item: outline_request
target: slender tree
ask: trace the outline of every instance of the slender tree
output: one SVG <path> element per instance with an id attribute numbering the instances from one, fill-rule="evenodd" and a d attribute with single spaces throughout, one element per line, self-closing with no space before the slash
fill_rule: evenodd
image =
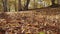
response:
<path id="1" fill-rule="evenodd" d="M 60 5 L 59 4 L 55 4 L 55 0 L 51 0 L 52 4 L 50 7 L 54 7 L 52 8 L 59 7 Z"/>
<path id="2" fill-rule="evenodd" d="M 55 0 L 51 0 L 53 6 L 54 4 L 55 6 Z"/>
<path id="3" fill-rule="evenodd" d="M 15 7 L 15 11 L 17 11 L 17 7 L 16 0 L 15 1 L 14 5 Z"/>
<path id="4" fill-rule="evenodd" d="M 3 8 L 4 12 L 8 11 L 7 8 L 7 0 L 2 0 L 3 6 Z"/>
<path id="5" fill-rule="evenodd" d="M 18 11 L 21 11 L 22 10 L 21 6 L 22 8 L 21 4 L 21 0 L 18 0 Z"/>
<path id="6" fill-rule="evenodd" d="M 24 10 L 28 10 L 28 6 L 30 2 L 30 0 L 27 0 L 26 5 L 25 4 Z"/>
<path id="7" fill-rule="evenodd" d="M 58 4 L 60 4 L 60 0 L 57 0 Z"/>

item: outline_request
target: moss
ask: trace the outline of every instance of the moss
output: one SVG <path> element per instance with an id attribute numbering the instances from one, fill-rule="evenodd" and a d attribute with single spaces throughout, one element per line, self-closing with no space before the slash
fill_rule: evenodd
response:
<path id="1" fill-rule="evenodd" d="M 38 33 L 40 34 L 44 34 L 46 33 L 42 31 L 40 32 Z"/>

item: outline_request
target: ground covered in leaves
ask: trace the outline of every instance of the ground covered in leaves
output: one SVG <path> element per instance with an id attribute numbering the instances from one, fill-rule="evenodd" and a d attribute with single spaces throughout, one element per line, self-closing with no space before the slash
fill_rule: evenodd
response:
<path id="1" fill-rule="evenodd" d="M 2 31 L 2 30 L 6 32 L 4 33 L 13 34 L 60 34 L 60 11 L 57 7 L 57 9 L 55 8 L 53 9 L 46 9 L 34 10 L 30 11 L 32 10 L 28 11 L 24 11 L 18 12 L 0 12 L 0 31 Z"/>

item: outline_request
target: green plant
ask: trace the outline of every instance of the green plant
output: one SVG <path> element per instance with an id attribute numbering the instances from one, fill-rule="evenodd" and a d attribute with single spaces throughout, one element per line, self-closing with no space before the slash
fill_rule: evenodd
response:
<path id="1" fill-rule="evenodd" d="M 45 32 L 41 32 L 43 31 L 39 32 L 39 34 L 45 34 Z"/>

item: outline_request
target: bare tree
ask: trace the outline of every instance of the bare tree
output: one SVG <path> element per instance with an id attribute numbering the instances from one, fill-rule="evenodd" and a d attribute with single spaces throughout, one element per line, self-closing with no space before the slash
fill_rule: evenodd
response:
<path id="1" fill-rule="evenodd" d="M 21 6 L 22 8 L 21 4 L 21 0 L 18 0 L 18 11 L 21 11 L 22 10 Z"/>
<path id="2" fill-rule="evenodd" d="M 3 6 L 3 8 L 4 12 L 8 11 L 7 8 L 7 0 L 2 0 Z"/>
<path id="3" fill-rule="evenodd" d="M 59 4 L 55 4 L 55 0 L 51 0 L 52 4 L 50 7 L 54 7 L 52 8 L 59 7 L 60 5 Z"/>
<path id="4" fill-rule="evenodd" d="M 54 4 L 55 6 L 55 0 L 51 0 L 53 6 Z"/>
<path id="5" fill-rule="evenodd" d="M 57 0 L 58 4 L 60 4 L 60 0 Z"/>
<path id="6" fill-rule="evenodd" d="M 30 2 L 30 0 L 27 0 L 26 5 L 25 4 L 24 10 L 28 10 L 28 6 Z"/>
<path id="7" fill-rule="evenodd" d="M 17 11 L 17 7 L 16 0 L 15 1 L 14 5 L 15 7 L 15 11 Z"/>

